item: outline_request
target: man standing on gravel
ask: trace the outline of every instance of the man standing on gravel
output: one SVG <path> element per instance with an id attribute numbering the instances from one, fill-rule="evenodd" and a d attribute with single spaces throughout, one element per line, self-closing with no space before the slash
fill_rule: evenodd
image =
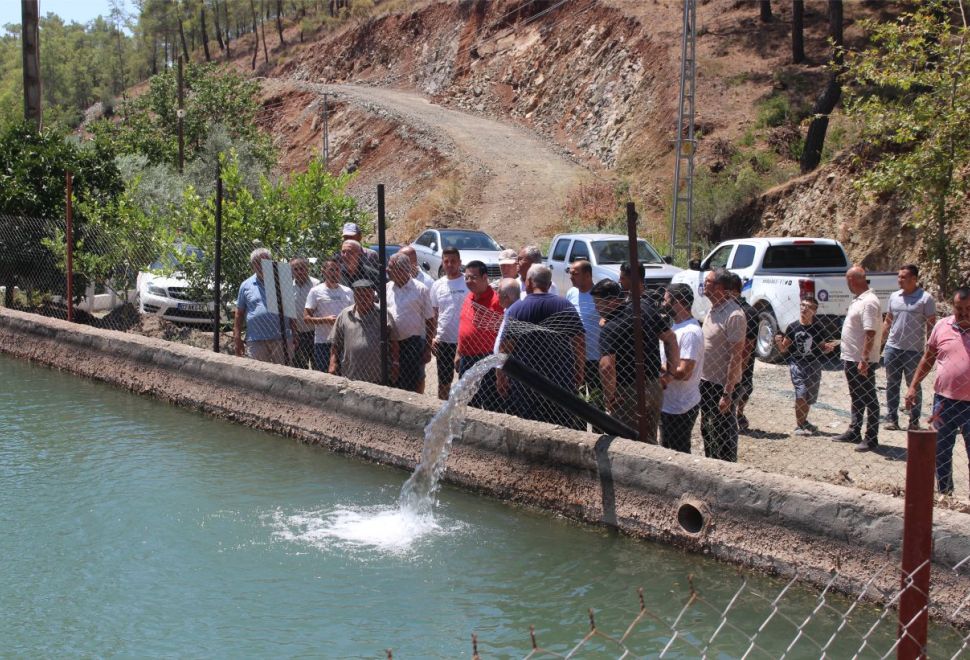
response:
<path id="1" fill-rule="evenodd" d="M 417 392 L 424 375 L 424 365 L 430 361 L 432 343 L 436 333 L 435 316 L 428 289 L 418 281 L 412 277 L 410 263 L 406 255 L 398 253 L 390 258 L 388 266 L 389 281 L 386 286 L 386 295 L 388 316 L 393 319 L 397 332 L 400 360 L 400 369 L 396 384 L 398 388 L 408 391 Z"/>
<path id="2" fill-rule="evenodd" d="M 878 297 L 869 287 L 865 270 L 860 266 L 852 266 L 846 273 L 846 279 L 849 290 L 855 297 L 848 307 L 841 334 L 841 355 L 848 385 L 851 404 L 851 422 L 847 431 L 835 437 L 832 441 L 856 443 L 856 452 L 870 451 L 878 446 L 879 405 L 876 392 L 875 371 L 878 366 L 881 329 L 881 306 Z M 866 427 L 863 435 L 864 422 Z"/>
<path id="3" fill-rule="evenodd" d="M 503 317 L 503 309 L 500 304 L 498 295 L 489 284 L 486 264 L 476 260 L 466 264 L 464 276 L 469 293 L 463 301 L 460 313 L 456 366 L 460 377 L 477 362 L 492 354 Z M 491 410 L 500 410 L 495 384 L 496 380 L 495 371 L 491 370 L 483 379 L 479 390 L 473 398 L 470 405 Z"/>
<path id="4" fill-rule="evenodd" d="M 701 326 L 693 317 L 691 311 L 694 300 L 693 292 L 688 284 L 679 283 L 670 285 L 664 296 L 664 306 L 672 320 L 672 329 L 677 340 L 680 360 L 677 364 L 665 364 L 661 377 L 661 383 L 664 388 L 660 422 L 661 446 L 685 453 L 691 453 L 691 435 L 699 412 L 701 397 L 699 388 L 704 356 L 704 336 Z"/>
<path id="5" fill-rule="evenodd" d="M 256 360 L 280 364 L 284 364 L 286 360 L 283 342 L 280 331 L 280 316 L 267 307 L 266 291 L 263 279 L 262 261 L 272 261 L 271 252 L 265 248 L 257 248 L 250 254 L 250 264 L 254 274 L 247 279 L 240 285 L 234 319 L 233 335 L 235 354 L 240 357 L 246 355 Z M 285 323 L 286 333 L 285 341 L 292 341 L 291 323 Z M 245 326 L 245 342 L 244 344 L 241 329 Z"/>
<path id="6" fill-rule="evenodd" d="M 381 383 L 381 361 L 380 338 L 381 334 L 380 311 L 375 303 L 376 293 L 372 281 L 362 279 L 353 283 L 354 304 L 346 308 L 337 316 L 332 335 L 332 346 L 329 373 L 346 377 L 350 379 L 376 383 Z M 395 338 L 395 326 L 390 314 L 387 319 L 389 343 L 389 376 L 392 383 L 398 379 L 399 364 L 398 343 Z"/>
<path id="7" fill-rule="evenodd" d="M 528 273 L 532 265 L 542 265 L 542 254 L 538 247 L 534 245 L 529 245 L 522 248 L 518 253 L 517 262 L 518 272 L 521 292 L 520 297 L 524 299 L 529 292 L 527 289 Z M 551 282 L 547 293 L 554 295 L 558 295 L 558 288 L 554 282 Z"/>
<path id="8" fill-rule="evenodd" d="M 323 265 L 324 282 L 312 288 L 307 297 L 304 310 L 304 321 L 315 328 L 314 343 L 314 369 L 321 371 L 328 371 L 330 362 L 332 331 L 338 315 L 345 309 L 354 303 L 354 297 L 351 289 L 339 283 L 340 269 L 339 264 L 335 258 L 328 258 Z"/>
<path id="9" fill-rule="evenodd" d="M 735 398 L 737 406 L 736 414 L 739 431 L 747 431 L 751 425 L 744 414 L 745 407 L 753 392 L 754 384 L 754 369 L 755 355 L 754 351 L 759 329 L 759 316 L 757 312 L 742 295 L 743 284 L 741 278 L 735 273 L 731 273 L 731 293 L 744 314 L 745 318 L 745 338 L 742 362 L 742 376 L 735 390 Z"/>
<path id="10" fill-rule="evenodd" d="M 716 268 L 705 275 L 703 294 L 711 301 L 711 307 L 703 323 L 704 347 L 704 362 L 700 385 L 701 401 L 701 428 L 706 457 L 733 462 L 738 462 L 738 428 L 735 413 L 734 391 L 741 378 L 745 336 L 745 316 L 730 292 L 733 282 L 733 275 L 724 268 Z"/>
<path id="11" fill-rule="evenodd" d="M 459 251 L 454 247 L 443 249 L 442 260 L 443 276 L 432 284 L 430 291 L 431 304 L 437 315 L 437 328 L 435 337 L 432 343 L 432 351 L 436 360 L 438 384 L 438 399 L 447 400 L 455 370 L 455 358 L 457 348 L 461 308 L 468 291 L 461 268 L 461 259 Z"/>
<path id="12" fill-rule="evenodd" d="M 953 315 L 938 321 L 931 332 L 924 354 L 914 374 L 905 397 L 905 407 L 910 409 L 917 404 L 920 383 L 935 365 L 937 369 L 934 390 L 933 414 L 930 421 L 935 424 L 937 432 L 936 469 L 938 488 L 941 494 L 953 494 L 952 465 L 952 455 L 957 433 L 962 432 L 966 449 L 970 456 L 970 287 L 957 288 L 953 300 Z"/>
<path id="13" fill-rule="evenodd" d="M 911 383 L 917 366 L 923 354 L 926 339 L 932 331 L 936 320 L 935 302 L 932 296 L 918 285 L 918 266 L 908 263 L 899 270 L 897 279 L 900 289 L 890 295 L 887 313 L 884 318 L 882 332 L 885 343 L 883 355 L 886 374 L 886 399 L 887 407 L 885 430 L 899 430 L 899 394 L 903 377 L 907 378 L 907 385 Z M 916 387 L 914 403 L 910 409 L 908 429 L 917 429 L 921 410 L 922 390 Z"/>

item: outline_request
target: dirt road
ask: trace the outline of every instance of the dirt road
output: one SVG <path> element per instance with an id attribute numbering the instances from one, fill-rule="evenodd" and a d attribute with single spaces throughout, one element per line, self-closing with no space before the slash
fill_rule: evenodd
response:
<path id="1" fill-rule="evenodd" d="M 459 165 L 466 183 L 466 210 L 474 225 L 489 233 L 503 244 L 517 246 L 536 241 L 540 229 L 558 217 L 567 191 L 584 177 L 586 170 L 563 156 L 552 147 L 524 129 L 497 121 L 452 110 L 432 103 L 418 93 L 384 88 L 350 85 L 328 85 L 299 82 L 301 88 L 334 94 L 341 99 L 368 110 L 379 109 L 403 124 L 415 127 L 438 144 L 439 148 Z"/>

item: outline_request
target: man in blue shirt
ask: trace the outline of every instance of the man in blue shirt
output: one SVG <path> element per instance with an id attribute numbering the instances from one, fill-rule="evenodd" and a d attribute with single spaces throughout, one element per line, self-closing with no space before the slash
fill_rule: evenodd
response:
<path id="1" fill-rule="evenodd" d="M 254 273 L 240 285 L 235 313 L 233 333 L 235 354 L 240 357 L 244 355 L 257 360 L 279 364 L 286 363 L 286 354 L 281 336 L 279 315 L 267 307 L 265 286 L 263 281 L 262 260 L 272 261 L 272 255 L 267 248 L 257 248 L 250 254 L 250 263 Z M 291 343 L 292 335 L 291 322 L 286 320 L 286 340 Z M 242 336 L 242 329 L 245 324 L 245 345 Z"/>
<path id="2" fill-rule="evenodd" d="M 585 346 L 583 325 L 574 307 L 563 297 L 549 293 L 552 272 L 545 265 L 535 264 L 528 269 L 526 280 L 528 295 L 508 307 L 506 322 L 500 342 L 501 351 L 515 358 L 569 391 L 575 391 L 584 380 Z M 520 417 L 553 423 L 574 428 L 585 428 L 584 424 L 559 406 L 544 398 L 533 389 L 514 381 L 506 390 L 504 378 L 499 374 L 501 385 L 509 394 L 511 410 Z"/>
<path id="3" fill-rule="evenodd" d="M 588 260 L 576 260 L 569 266 L 569 275 L 573 287 L 568 290 L 565 297 L 574 306 L 582 321 L 585 333 L 585 350 L 584 385 L 588 400 L 595 405 L 600 406 L 602 402 L 602 394 L 598 368 L 600 356 L 599 348 L 600 326 L 600 317 L 593 297 L 590 292 L 593 287 L 592 267 Z"/>

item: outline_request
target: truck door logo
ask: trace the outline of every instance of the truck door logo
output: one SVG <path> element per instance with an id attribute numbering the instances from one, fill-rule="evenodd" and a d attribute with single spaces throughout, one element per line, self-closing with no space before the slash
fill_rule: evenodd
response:
<path id="1" fill-rule="evenodd" d="M 829 293 L 826 289 L 822 289 L 817 292 L 817 299 L 822 302 L 827 302 L 829 299 Z"/>

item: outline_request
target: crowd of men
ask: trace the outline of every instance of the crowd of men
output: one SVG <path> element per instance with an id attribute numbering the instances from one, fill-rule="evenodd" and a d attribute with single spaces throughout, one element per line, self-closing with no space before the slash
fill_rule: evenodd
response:
<path id="1" fill-rule="evenodd" d="M 690 454 L 692 434 L 698 419 L 705 456 L 737 462 L 739 434 L 749 427 L 744 410 L 754 388 L 754 349 L 761 319 L 743 297 L 740 277 L 722 268 L 706 272 L 702 292 L 711 304 L 702 324 L 693 317 L 694 291 L 683 283 L 631 299 L 631 268 L 625 263 L 618 280 L 593 281 L 590 262 L 578 260 L 568 266 L 572 288 L 560 296 L 536 245 L 500 253 L 501 278 L 490 282 L 486 265 L 478 260 L 463 265 L 457 248 L 442 250 L 442 276 L 435 281 L 419 268 L 414 250 L 405 246 L 388 260 L 386 291 L 389 382 L 397 388 L 423 393 L 426 366 L 435 356 L 438 398 L 447 399 L 453 381 L 482 359 L 499 352 L 512 356 L 561 388 L 579 395 L 645 435 L 640 439 Z M 787 362 L 795 397 L 793 436 L 820 435 L 808 417 L 818 398 L 823 369 L 839 352 L 852 411 L 849 429 L 831 439 L 854 444 L 857 452 L 879 448 L 880 413 L 874 374 L 881 363 L 887 371 L 885 430 L 920 427 L 922 379 L 936 366 L 932 420 L 938 430 L 938 481 L 941 492 L 952 492 L 951 456 L 957 433 L 961 431 L 970 450 L 970 288 L 958 289 L 952 301 L 953 315 L 938 321 L 934 298 L 918 285 L 919 269 L 910 263 L 898 271 L 899 290 L 890 296 L 886 314 L 862 267 L 852 266 L 844 276 L 852 296 L 840 331 L 817 319 L 818 301 L 810 295 L 799 300 L 799 319 L 777 333 L 774 345 Z M 293 364 L 373 383 L 382 382 L 380 311 L 377 302 L 380 261 L 376 253 L 360 244 L 360 229 L 352 223 L 345 226 L 340 253 L 319 264 L 323 282 L 311 277 L 307 260 L 292 260 L 294 291 L 303 316 L 283 324 L 267 301 L 260 262 L 272 258 L 267 250 L 257 249 L 250 255 L 254 274 L 240 286 L 234 333 L 236 354 L 270 362 L 283 363 L 289 346 Z M 471 405 L 579 429 L 587 425 L 537 391 L 494 370 L 487 373 Z M 645 419 L 639 416 L 635 341 L 636 305 L 639 309 Z M 905 381 L 907 389 L 902 401 L 909 417 L 900 425 L 900 391 Z"/>

